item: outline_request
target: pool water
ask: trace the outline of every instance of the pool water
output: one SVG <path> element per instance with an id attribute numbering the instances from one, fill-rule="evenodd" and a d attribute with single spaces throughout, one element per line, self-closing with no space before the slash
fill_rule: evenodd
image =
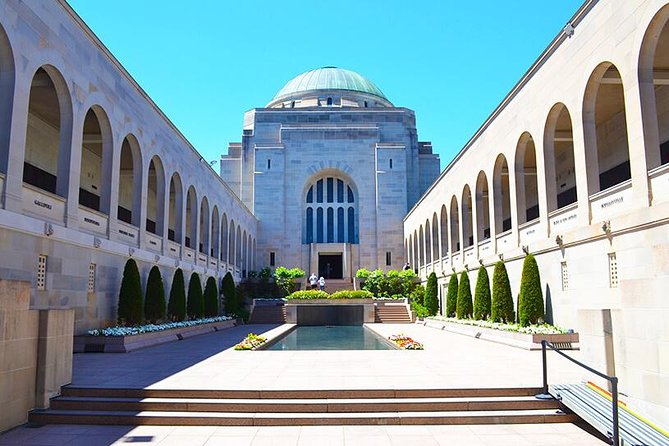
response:
<path id="1" fill-rule="evenodd" d="M 266 349 L 269 350 L 391 350 L 395 349 L 382 338 L 360 324 L 353 326 L 298 326 Z"/>

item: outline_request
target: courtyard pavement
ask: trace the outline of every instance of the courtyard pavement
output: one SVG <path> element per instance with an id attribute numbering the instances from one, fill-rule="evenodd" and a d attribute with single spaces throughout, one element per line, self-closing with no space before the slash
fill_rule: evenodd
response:
<path id="1" fill-rule="evenodd" d="M 373 329 L 384 335 L 404 333 L 425 345 L 425 351 L 235 351 L 231 348 L 249 332 L 265 333 L 282 328 L 275 325 L 247 325 L 124 354 L 75 354 L 73 384 L 83 386 L 156 388 L 161 389 L 238 389 L 242 390 L 456 388 L 491 387 L 541 387 L 541 351 L 529 351 L 412 324 L 373 324 Z M 113 444 L 178 445 L 340 445 L 553 445 L 601 445 L 605 443 L 573 424 L 532 425 L 420 426 L 241 427 L 95 426 L 50 425 L 39 427 L 22 426 L 0 436 L 0 445 L 109 445 Z M 556 354 L 549 352 L 549 383 L 569 383 L 592 378 Z"/>

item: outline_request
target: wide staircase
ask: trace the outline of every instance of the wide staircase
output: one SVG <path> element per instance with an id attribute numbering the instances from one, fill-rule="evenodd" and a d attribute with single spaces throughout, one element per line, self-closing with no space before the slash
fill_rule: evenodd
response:
<path id="1" fill-rule="evenodd" d="M 563 412 L 558 400 L 541 400 L 534 397 L 542 389 L 534 388 L 365 390 L 198 390 L 95 388 L 64 386 L 60 396 L 51 400 L 51 409 L 31 411 L 29 422 L 37 424 L 171 425 L 227 425 L 231 426 L 312 425 L 391 425 L 556 423 L 577 421 L 576 415 Z"/>
<path id="2" fill-rule="evenodd" d="M 375 323 L 392 323 L 396 324 L 401 323 L 411 323 L 412 321 L 405 304 L 389 304 L 377 303 L 375 306 Z"/>

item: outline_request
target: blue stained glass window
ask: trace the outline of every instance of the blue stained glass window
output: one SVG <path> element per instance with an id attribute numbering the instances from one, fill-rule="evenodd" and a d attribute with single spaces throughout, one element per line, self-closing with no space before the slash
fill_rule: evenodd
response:
<path id="1" fill-rule="evenodd" d="M 323 209 L 318 207 L 317 212 L 317 229 L 316 231 L 317 243 L 323 243 L 324 241 L 323 226 Z"/>
<path id="2" fill-rule="evenodd" d="M 313 243 L 313 208 L 309 207 L 306 212 L 306 243 Z"/>
<path id="3" fill-rule="evenodd" d="M 329 243 L 333 243 L 334 241 L 334 211 L 332 207 L 331 207 L 327 209 L 327 242 Z"/>

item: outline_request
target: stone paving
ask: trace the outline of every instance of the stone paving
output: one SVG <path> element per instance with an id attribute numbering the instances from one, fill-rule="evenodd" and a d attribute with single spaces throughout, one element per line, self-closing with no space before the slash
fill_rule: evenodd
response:
<path id="1" fill-rule="evenodd" d="M 125 354 L 75 354 L 73 384 L 85 386 L 207 389 L 300 389 L 446 388 L 541 386 L 541 354 L 412 324 L 374 324 L 373 329 L 385 335 L 404 333 L 425 344 L 425 351 L 266 351 L 244 352 L 230 349 L 249 332 L 265 333 L 278 327 L 270 325 L 248 325 Z M 73 426 L 46 425 L 38 428 L 22 426 L 0 436 L 0 445 L 102 445 L 135 443 L 151 445 L 298 445 L 377 445 L 600 445 L 605 443 L 573 424 L 545 424 L 538 425 L 423 426 L 255 427 Z M 581 381 L 585 376 L 567 361 L 549 353 L 549 380 L 563 383 Z"/>

